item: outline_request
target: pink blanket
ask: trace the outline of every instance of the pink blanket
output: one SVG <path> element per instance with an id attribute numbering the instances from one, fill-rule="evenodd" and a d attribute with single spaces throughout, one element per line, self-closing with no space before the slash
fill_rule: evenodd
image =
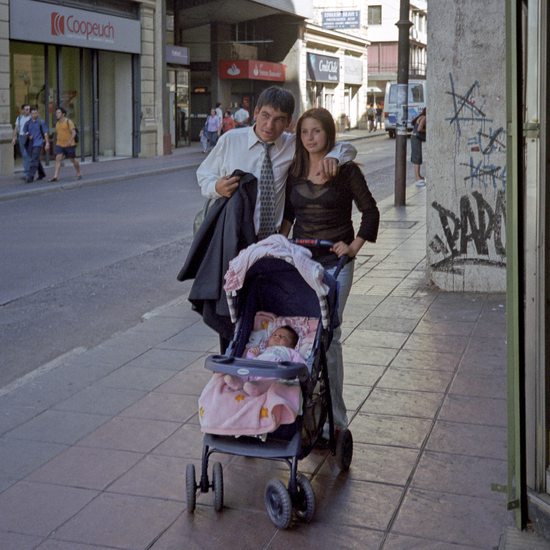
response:
<path id="1" fill-rule="evenodd" d="M 199 399 L 199 418 L 202 432 L 221 435 L 258 435 L 273 432 L 280 425 L 294 422 L 301 406 L 301 393 L 299 385 L 289 385 L 273 379 L 263 379 L 245 383 L 242 389 L 233 389 L 225 382 L 223 373 L 215 373 L 205 387 Z"/>

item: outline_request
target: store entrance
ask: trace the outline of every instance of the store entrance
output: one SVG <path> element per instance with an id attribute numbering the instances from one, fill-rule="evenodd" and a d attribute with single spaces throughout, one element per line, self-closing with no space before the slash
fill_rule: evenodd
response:
<path id="1" fill-rule="evenodd" d="M 36 44 L 12 41 L 10 45 L 11 95 L 11 119 L 15 120 L 22 103 L 37 104 L 41 116 L 47 123 L 52 134 L 55 128 L 55 112 L 57 105 L 65 108 L 68 116 L 79 129 L 79 141 L 77 152 L 81 159 L 96 161 L 106 157 L 122 157 L 137 156 L 135 133 L 134 101 L 132 55 L 121 53 L 60 46 Z M 21 164 L 16 160 L 16 169 Z"/>
<path id="2" fill-rule="evenodd" d="M 172 147 L 180 147 L 190 145 L 189 128 L 189 71 L 186 69 L 174 69 L 168 68 L 169 99 L 170 125 L 170 131 Z"/>

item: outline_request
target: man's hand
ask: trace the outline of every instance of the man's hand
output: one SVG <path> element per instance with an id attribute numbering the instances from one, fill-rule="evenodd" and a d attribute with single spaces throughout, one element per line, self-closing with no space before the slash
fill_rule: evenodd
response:
<path id="1" fill-rule="evenodd" d="M 338 161 L 334 158 L 325 157 L 319 162 L 317 167 L 316 174 L 321 181 L 326 181 L 336 176 L 338 169 Z"/>
<path id="2" fill-rule="evenodd" d="M 236 176 L 231 177 L 229 176 L 224 176 L 217 181 L 215 187 L 216 192 L 220 195 L 224 197 L 230 198 L 237 188 L 240 177 Z"/>
<path id="3" fill-rule="evenodd" d="M 50 147 L 50 144 L 51 143 L 47 142 L 45 144 L 45 148 L 47 151 Z"/>

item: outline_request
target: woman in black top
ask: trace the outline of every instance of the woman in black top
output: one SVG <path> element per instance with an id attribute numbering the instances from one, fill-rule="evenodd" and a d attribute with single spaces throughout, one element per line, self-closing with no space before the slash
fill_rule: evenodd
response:
<path id="1" fill-rule="evenodd" d="M 285 210 L 281 233 L 288 235 L 292 226 L 294 238 L 310 238 L 330 240 L 335 243 L 330 251 L 313 250 L 313 258 L 321 263 L 329 272 L 334 271 L 339 257 L 347 254 L 353 260 L 366 241 L 376 242 L 379 223 L 379 211 L 360 168 L 353 162 L 344 163 L 335 177 L 327 181 L 322 180 L 317 171 L 318 163 L 334 145 L 336 137 L 335 123 L 330 112 L 322 108 L 315 108 L 307 111 L 298 119 L 297 128 L 296 153 L 287 178 Z M 343 364 L 341 342 L 341 330 L 339 326 L 335 331 L 327 356 L 335 425 L 339 428 L 347 427 L 347 416 L 343 396 Z M 349 261 L 339 275 L 339 316 L 341 321 L 346 301 L 352 285 L 354 261 Z M 354 202 L 362 215 L 359 230 L 355 233 L 352 221 L 352 210 Z"/>

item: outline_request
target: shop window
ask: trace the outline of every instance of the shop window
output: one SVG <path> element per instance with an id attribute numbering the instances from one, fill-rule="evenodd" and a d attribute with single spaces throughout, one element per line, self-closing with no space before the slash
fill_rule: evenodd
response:
<path id="1" fill-rule="evenodd" d="M 376 6 L 368 6 L 368 25 L 382 25 L 382 5 Z"/>
<path id="2" fill-rule="evenodd" d="M 45 117 L 45 71 L 44 46 L 37 44 L 12 42 L 10 46 L 13 53 L 11 57 L 11 78 L 12 86 L 11 109 L 12 107 L 11 119 L 14 121 L 18 114 L 21 105 L 27 103 L 32 105 L 36 104 L 39 108 L 41 116 Z"/>

